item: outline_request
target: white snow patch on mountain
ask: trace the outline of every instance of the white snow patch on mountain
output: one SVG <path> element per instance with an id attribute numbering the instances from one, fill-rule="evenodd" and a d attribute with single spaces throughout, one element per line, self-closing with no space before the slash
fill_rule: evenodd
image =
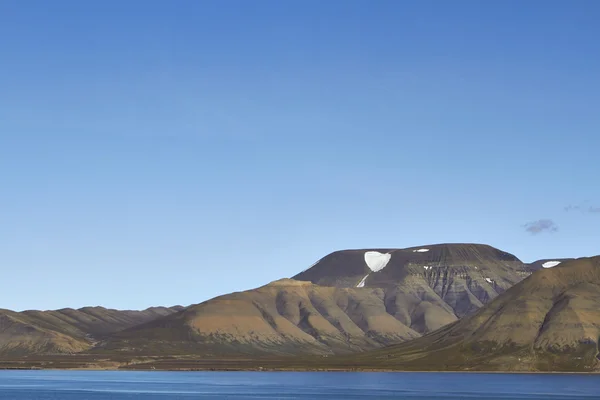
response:
<path id="1" fill-rule="evenodd" d="M 544 268 L 551 268 L 556 266 L 562 263 L 559 261 L 549 261 L 542 264 L 543 269 Z"/>
<path id="2" fill-rule="evenodd" d="M 422 252 L 427 252 L 430 250 L 428 249 L 423 248 L 421 249 L 413 250 L 413 252 L 424 253 Z"/>
<path id="3" fill-rule="evenodd" d="M 366 279 L 367 279 L 370 274 L 367 274 L 358 284 L 356 287 L 359 288 L 361 288 L 365 286 Z"/>
<path id="4" fill-rule="evenodd" d="M 381 270 L 386 267 L 389 262 L 391 258 L 391 254 L 389 253 L 383 254 L 379 252 L 375 251 L 367 251 L 364 255 L 365 262 L 370 269 L 374 272 L 377 272 Z"/>
<path id="5" fill-rule="evenodd" d="M 489 278 L 485 278 L 485 280 L 489 283 L 493 283 L 493 281 Z"/>

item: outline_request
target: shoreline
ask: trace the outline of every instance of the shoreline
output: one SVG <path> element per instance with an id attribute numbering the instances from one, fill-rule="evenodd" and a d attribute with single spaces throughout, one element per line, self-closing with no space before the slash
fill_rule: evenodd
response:
<path id="1" fill-rule="evenodd" d="M 158 368 L 151 369 L 145 368 L 131 368 L 89 367 L 59 368 L 23 367 L 8 367 L 0 366 L 0 372 L 9 371 L 71 371 L 110 372 L 210 372 L 277 372 L 310 373 L 320 373 L 324 372 L 333 373 L 394 373 L 417 374 L 496 374 L 525 375 L 529 374 L 558 375 L 599 375 L 600 371 L 587 372 L 569 371 L 486 371 L 482 370 L 478 371 L 466 370 L 408 370 L 365 368 L 348 369 L 340 368 L 213 368 L 209 367 L 203 368 L 166 368 L 162 369 Z"/>

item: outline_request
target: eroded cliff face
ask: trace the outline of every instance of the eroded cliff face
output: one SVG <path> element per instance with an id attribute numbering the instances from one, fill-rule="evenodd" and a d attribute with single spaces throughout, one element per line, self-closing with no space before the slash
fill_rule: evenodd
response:
<path id="1" fill-rule="evenodd" d="M 511 288 L 473 314 L 465 317 L 457 322 L 414 341 L 385 349 L 385 358 L 380 352 L 368 356 L 382 364 L 405 363 L 425 369 L 461 369 L 543 371 L 591 371 L 598 368 L 598 346 L 600 335 L 600 256 L 567 261 L 538 270 L 529 277 Z M 445 363 L 440 365 L 439 358 L 444 357 Z"/>
<path id="2" fill-rule="evenodd" d="M 513 285 L 531 274 L 532 269 L 513 255 L 486 245 L 468 244 L 443 244 L 404 249 L 379 249 L 351 250 L 336 252 L 326 256 L 309 269 L 295 276 L 294 279 L 310 281 L 323 286 L 346 287 L 376 287 L 388 289 L 395 287 L 399 290 L 411 293 L 429 293 L 430 288 L 437 296 L 437 300 L 448 305 L 457 318 L 473 312 Z"/>

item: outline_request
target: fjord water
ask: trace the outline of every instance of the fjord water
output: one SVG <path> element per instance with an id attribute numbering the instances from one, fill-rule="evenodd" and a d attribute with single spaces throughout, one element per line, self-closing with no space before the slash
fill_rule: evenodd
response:
<path id="1" fill-rule="evenodd" d="M 428 373 L 395 373 L 271 372 L 120 372 L 98 371 L 0 371 L 0 399 L 23 400 L 121 400 L 131 399 L 168 400 L 211 399 L 416 399 L 422 400 L 447 399 L 600 399 L 600 376 L 588 375 L 500 374 Z"/>

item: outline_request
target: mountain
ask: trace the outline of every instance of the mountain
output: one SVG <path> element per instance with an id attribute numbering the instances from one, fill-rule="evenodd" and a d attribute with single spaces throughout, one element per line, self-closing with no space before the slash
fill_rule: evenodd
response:
<path id="1" fill-rule="evenodd" d="M 445 244 L 406 249 L 375 249 L 339 251 L 326 256 L 310 268 L 290 279 L 281 280 L 257 289 L 225 295 L 188 308 L 182 312 L 119 332 L 97 346 L 95 351 L 135 354 L 191 354 L 214 355 L 241 354 L 336 354 L 368 350 L 412 339 L 440 328 L 476 310 L 530 274 L 528 267 L 513 255 L 486 245 L 466 244 Z"/>
<path id="2" fill-rule="evenodd" d="M 72 309 L 64 309 L 53 311 L 42 311 L 32 310 L 21 312 L 0 309 L 0 355 L 7 356 L 20 356 L 30 354 L 53 353 L 75 353 L 88 349 L 98 340 L 118 331 L 161 317 L 180 311 L 183 307 L 155 307 L 140 311 L 125 311 L 108 309 L 101 307 L 87 307 L 76 310 Z"/>
<path id="3" fill-rule="evenodd" d="M 308 282 L 283 279 L 253 290 L 225 295 L 188 308 L 181 312 L 117 333 L 108 341 L 98 346 L 100 351 L 148 354 L 202 354 L 206 355 L 271 353 L 276 354 L 318 354 L 345 353 L 377 348 L 384 345 L 415 338 L 420 335 L 390 314 L 386 307 L 384 290 L 376 288 L 354 289 L 317 286 Z"/>
<path id="4" fill-rule="evenodd" d="M 590 371 L 598 368 L 598 344 L 600 336 L 600 256 L 567 261 L 554 267 L 539 270 L 495 299 L 477 312 L 424 337 L 359 356 L 355 362 L 383 366 L 393 366 L 404 369 L 457 370 L 581 371 Z"/>
<path id="5" fill-rule="evenodd" d="M 474 311 L 530 274 L 531 270 L 515 256 L 487 245 L 475 244 L 441 244 L 403 249 L 376 249 L 339 251 L 331 254 L 318 261 L 314 266 L 293 277 L 293 279 L 311 282 L 323 286 L 346 287 L 377 287 L 403 293 L 397 298 L 400 303 L 407 301 L 405 294 L 409 293 L 418 300 L 425 300 L 419 296 L 425 294 L 430 295 L 438 303 L 445 304 L 451 308 L 449 312 L 460 318 Z"/>
<path id="6" fill-rule="evenodd" d="M 525 265 L 513 254 L 482 244 L 437 244 L 403 249 L 370 249 L 337 251 L 324 257 L 309 268 L 290 279 L 282 279 L 255 289 L 224 295 L 190 307 L 154 308 L 142 311 L 122 311 L 93 307 L 76 310 L 36 311 L 14 312 L 0 309 L 0 355 L 14 359 L 25 355 L 72 354 L 94 357 L 123 357 L 133 359 L 141 356 L 240 357 L 278 357 L 288 355 L 341 355 L 360 352 L 378 351 L 383 347 L 405 342 L 411 347 L 414 343 L 428 343 L 429 338 L 439 336 L 488 309 L 485 305 L 507 295 L 521 280 L 561 270 L 572 262 L 564 259 L 544 260 Z M 401 347 L 384 357 L 399 355 L 401 361 L 406 359 L 405 351 L 414 352 L 424 360 L 428 360 L 421 348 Z M 517 318 L 529 315 L 525 309 Z M 502 335 L 500 327 L 493 333 Z"/>

